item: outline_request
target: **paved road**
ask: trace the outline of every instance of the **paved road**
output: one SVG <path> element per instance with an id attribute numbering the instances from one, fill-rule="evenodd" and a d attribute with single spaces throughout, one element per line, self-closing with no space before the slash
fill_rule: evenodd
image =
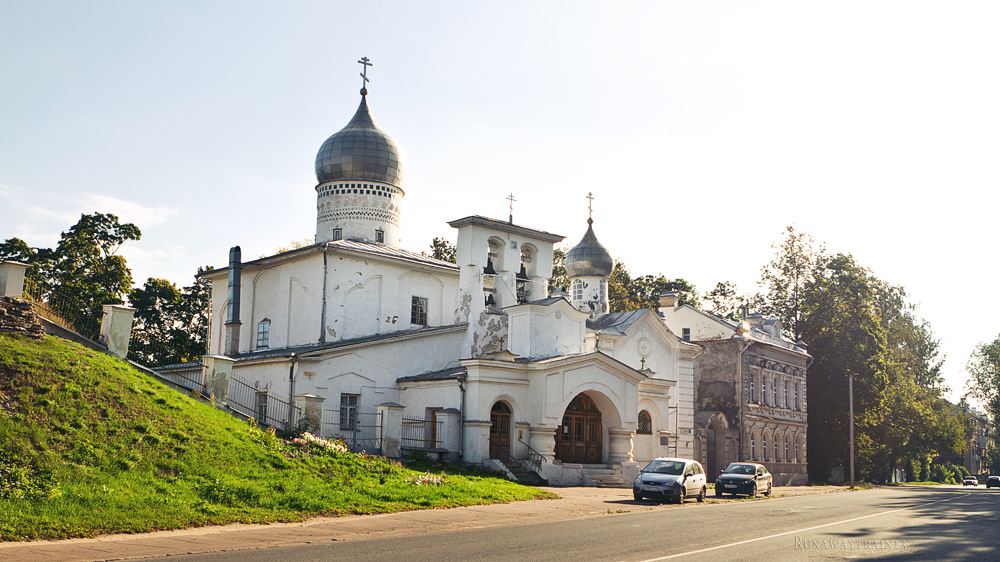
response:
<path id="1" fill-rule="evenodd" d="M 698 504 L 643 510 L 630 501 L 621 503 L 623 512 L 547 522 L 383 537 L 372 540 L 314 539 L 311 544 L 149 559 L 176 562 L 263 562 L 353 560 L 385 560 L 414 562 L 447 560 L 486 561 L 536 560 L 578 562 L 583 560 L 641 562 L 678 559 L 688 561 L 713 560 L 820 560 L 853 558 L 901 560 L 983 560 L 1000 559 L 997 523 L 1000 519 L 1000 491 L 957 487 L 908 487 L 747 501 Z"/>

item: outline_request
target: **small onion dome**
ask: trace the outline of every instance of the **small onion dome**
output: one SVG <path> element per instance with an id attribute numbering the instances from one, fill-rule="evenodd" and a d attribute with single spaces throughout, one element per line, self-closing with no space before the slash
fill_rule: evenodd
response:
<path id="1" fill-rule="evenodd" d="M 315 161 L 315 170 L 318 184 L 340 180 L 364 180 L 377 181 L 401 188 L 403 180 L 403 166 L 402 157 L 396 143 L 376 125 L 370 114 L 365 95 L 366 91 L 362 89 L 362 99 L 358 109 L 349 123 L 342 129 L 328 138 L 320 148 Z"/>
<path id="2" fill-rule="evenodd" d="M 588 229 L 581 241 L 567 253 L 565 260 L 566 273 L 569 278 L 582 277 L 600 277 L 609 278 L 613 270 L 614 262 L 609 252 L 601 245 L 593 231 L 592 224 L 592 219 L 588 219 Z"/>

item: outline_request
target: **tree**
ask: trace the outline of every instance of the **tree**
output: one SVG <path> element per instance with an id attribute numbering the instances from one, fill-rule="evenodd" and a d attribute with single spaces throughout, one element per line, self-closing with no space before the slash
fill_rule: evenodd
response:
<path id="1" fill-rule="evenodd" d="M 966 367 L 969 375 L 968 384 L 971 396 L 983 402 L 992 420 L 1000 420 L 1000 377 L 1000 334 L 993 341 L 981 343 L 976 347 L 971 355 Z"/>
<path id="2" fill-rule="evenodd" d="M 609 282 L 610 312 L 620 312 L 645 308 L 657 309 L 659 305 L 659 295 L 672 290 L 677 294 L 680 304 L 688 304 L 699 309 L 701 305 L 695 286 L 682 278 L 670 280 L 661 274 L 656 276 L 648 275 L 632 278 L 629 272 L 622 262 L 616 260 Z"/>
<path id="3" fill-rule="evenodd" d="M 31 264 L 37 257 L 37 250 L 30 247 L 27 243 L 20 239 L 15 237 L 7 240 L 0 244 L 0 261 L 14 261 Z"/>
<path id="4" fill-rule="evenodd" d="M 787 226 L 783 240 L 779 245 L 773 246 L 777 251 L 775 258 L 762 269 L 762 284 L 766 286 L 767 292 L 762 313 L 779 318 L 782 322 L 784 327 L 792 333 L 794 340 L 801 337 L 800 323 L 802 302 L 806 288 L 813 280 L 818 267 L 825 259 L 823 246 L 816 250 L 814 239 L 808 234 L 796 232 L 793 226 Z"/>
<path id="5" fill-rule="evenodd" d="M 855 373 L 854 396 L 856 451 L 859 467 L 871 466 L 875 451 L 875 429 L 881 420 L 889 383 L 886 362 L 886 340 L 880 324 L 870 273 L 856 264 L 850 255 L 838 254 L 824 261 L 816 271 L 809 273 L 810 280 L 802 288 L 796 314 L 801 313 L 800 335 L 809 345 L 809 352 L 814 358 L 807 387 L 810 461 L 809 470 L 814 481 L 828 479 L 830 466 L 847 463 L 848 454 L 848 374 Z"/>
<path id="6" fill-rule="evenodd" d="M 454 264 L 457 263 L 457 259 L 456 246 L 443 238 L 435 237 L 432 241 L 431 248 L 432 252 L 432 256 L 436 259 L 449 262 Z"/>
<path id="7" fill-rule="evenodd" d="M 757 311 L 764 307 L 763 297 L 759 295 L 747 296 L 739 295 L 736 286 L 730 282 L 726 281 L 717 283 L 713 289 L 705 294 L 705 298 L 712 306 L 711 312 L 721 317 L 734 321 L 740 320 L 743 311 Z"/>
<path id="8" fill-rule="evenodd" d="M 549 280 L 548 287 L 550 294 L 557 290 L 568 291 L 570 283 L 567 274 L 565 266 L 565 261 L 567 252 L 559 248 L 553 248 L 553 254 L 552 275 Z"/>
<path id="9" fill-rule="evenodd" d="M 132 290 L 129 297 L 130 303 L 135 309 L 133 333 L 133 349 L 137 350 L 141 360 L 150 365 L 162 365 L 195 360 L 206 352 L 210 287 L 206 280 L 196 278 L 195 283 L 180 290 L 171 282 L 165 279 L 149 278 L 143 287 Z M 210 267 L 199 267 L 198 274 L 208 271 Z"/>
<path id="10" fill-rule="evenodd" d="M 290 242 L 288 246 L 281 246 L 275 249 L 273 255 L 284 253 L 292 250 L 311 246 L 315 244 L 315 236 L 311 236 Z M 259 258 L 264 258 L 269 256 L 264 255 L 260 255 Z"/>

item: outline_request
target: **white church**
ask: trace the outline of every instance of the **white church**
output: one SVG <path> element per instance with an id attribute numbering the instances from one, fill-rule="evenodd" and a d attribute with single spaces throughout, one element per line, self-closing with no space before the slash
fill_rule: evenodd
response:
<path id="1" fill-rule="evenodd" d="M 595 235 L 591 218 L 581 242 L 568 253 L 565 266 L 571 282 L 570 293 L 548 294 L 554 246 L 565 237 L 507 221 L 472 215 L 447 223 L 457 231 L 457 265 L 399 247 L 405 189 L 403 161 L 397 144 L 374 123 L 363 87 L 360 105 L 347 125 L 323 142 L 316 157 L 316 244 L 244 263 L 235 247 L 228 267 L 202 274 L 212 283 L 209 353 L 232 363 L 232 374 L 261 393 L 294 403 L 323 424 L 321 433 L 350 439 L 370 429 L 376 439 L 370 447 L 392 457 L 420 451 L 509 471 L 513 476 L 531 472 L 554 485 L 590 485 L 605 480 L 627 484 L 645 462 L 659 456 L 694 456 L 694 360 L 703 347 L 679 339 L 652 309 L 609 314 L 608 283 L 614 261 Z"/>

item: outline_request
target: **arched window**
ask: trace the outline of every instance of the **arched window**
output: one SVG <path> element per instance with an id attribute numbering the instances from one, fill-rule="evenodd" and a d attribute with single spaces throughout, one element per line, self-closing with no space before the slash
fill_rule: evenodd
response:
<path id="1" fill-rule="evenodd" d="M 761 459 L 763 460 L 767 460 L 767 436 L 766 432 L 762 434 L 762 455 Z"/>
<path id="2" fill-rule="evenodd" d="M 652 423 L 651 416 L 647 410 L 641 410 L 638 415 L 638 421 L 637 434 L 652 434 Z"/>
<path id="3" fill-rule="evenodd" d="M 794 446 L 794 462 L 799 463 L 797 462 L 802 462 L 800 461 L 799 450 L 799 442 L 798 438 L 796 438 Z"/>
<path id="4" fill-rule="evenodd" d="M 784 443 L 784 458 L 785 462 L 791 462 L 791 460 L 789 456 L 789 438 L 786 434 L 786 437 Z"/>
<path id="5" fill-rule="evenodd" d="M 761 392 L 762 392 L 761 399 L 761 403 L 766 406 L 768 402 L 768 388 L 767 390 L 768 383 L 767 378 L 765 375 L 762 379 L 762 385 Z"/>
<path id="6" fill-rule="evenodd" d="M 751 460 L 757 461 L 756 454 L 756 440 L 754 435 L 751 435 L 750 442 L 750 454 Z"/>
<path id="7" fill-rule="evenodd" d="M 779 432 L 775 431 L 774 438 L 774 461 L 780 461 L 779 446 L 779 438 L 778 433 Z"/>

